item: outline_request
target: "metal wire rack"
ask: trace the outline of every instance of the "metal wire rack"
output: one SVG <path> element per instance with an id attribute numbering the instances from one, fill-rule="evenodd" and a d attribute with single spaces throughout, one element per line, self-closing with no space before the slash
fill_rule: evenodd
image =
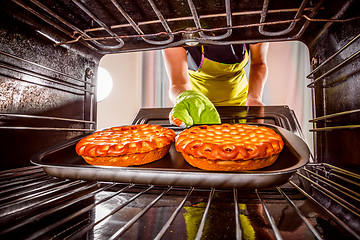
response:
<path id="1" fill-rule="evenodd" d="M 252 191 L 237 189 L 205 189 L 169 187 L 145 186 L 130 184 L 78 181 L 53 178 L 47 175 L 38 167 L 30 167 L 5 171 L 1 172 L 0 179 L 1 183 L 0 218 L 1 225 L 0 236 L 14 239 L 19 237 L 29 239 L 45 238 L 60 239 L 83 239 L 85 236 L 92 239 L 135 239 L 140 237 L 144 239 L 170 239 L 176 235 L 176 239 L 187 239 L 191 236 L 200 239 L 205 236 L 220 239 L 246 239 L 252 234 L 257 237 L 267 237 L 275 239 L 291 239 L 295 236 L 307 236 L 311 239 L 327 239 L 329 234 L 356 239 L 360 239 L 358 224 L 360 219 L 359 202 L 359 175 L 327 164 L 310 164 L 298 172 L 287 184 L 271 189 L 256 189 Z M 337 206 L 335 210 L 329 207 L 328 201 L 335 201 Z M 338 212 L 338 206 L 342 206 L 344 211 Z M 291 222 L 296 222 L 296 228 L 291 227 Z M 285 218 L 292 218 L 290 222 L 285 223 Z"/>
<path id="2" fill-rule="evenodd" d="M 114 0 L 108 1 L 100 1 L 99 6 L 95 7 L 90 3 L 86 4 L 79 0 L 73 0 L 67 4 L 74 4 L 72 15 L 90 19 L 87 23 L 77 23 L 67 16 L 62 15 L 57 9 L 46 3 L 38 0 L 13 0 L 11 1 L 52 28 L 64 33 L 65 39 L 57 40 L 49 36 L 54 42 L 56 46 L 80 42 L 91 49 L 103 53 L 123 52 L 144 49 L 158 49 L 186 44 L 202 43 L 207 44 L 228 44 L 234 42 L 233 35 L 237 36 L 237 30 L 257 32 L 251 39 L 241 39 L 247 42 L 277 41 L 295 39 L 299 39 L 309 26 L 311 22 L 320 22 L 329 23 L 350 21 L 354 19 L 339 19 L 338 15 L 348 8 L 352 1 L 345 1 L 339 9 L 339 12 L 327 19 L 316 18 L 317 14 L 324 8 L 323 1 L 313 4 L 308 0 L 298 1 L 295 6 L 289 3 L 289 7 L 275 8 L 270 0 L 263 1 L 259 9 L 249 10 L 232 10 L 235 3 L 228 0 L 220 1 L 213 5 L 204 5 L 192 0 L 182 1 L 168 1 L 156 2 L 152 0 L 140 1 L 138 5 L 143 5 L 146 17 L 141 18 L 131 10 L 131 5 L 127 5 L 123 2 Z M 171 5 L 181 6 L 182 14 L 172 12 L 168 10 L 175 7 Z M 109 20 L 108 15 L 121 16 L 116 23 Z M 273 14 L 282 17 L 274 19 Z M 50 35 L 43 31 L 44 36 Z M 212 12 L 214 6 L 216 13 Z M 221 8 L 217 7 L 219 3 Z M 135 41 L 135 45 L 131 46 Z"/>

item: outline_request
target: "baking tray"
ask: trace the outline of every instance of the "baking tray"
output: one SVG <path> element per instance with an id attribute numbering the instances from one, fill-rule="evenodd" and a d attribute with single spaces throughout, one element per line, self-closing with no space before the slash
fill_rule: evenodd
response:
<path id="1" fill-rule="evenodd" d="M 81 138 L 74 139 L 58 145 L 37 154 L 31 160 L 32 163 L 41 166 L 47 174 L 58 178 L 77 179 L 92 181 L 99 181 L 157 185 L 174 186 L 190 186 L 204 188 L 214 187 L 217 188 L 230 188 L 253 189 L 269 188 L 281 185 L 287 182 L 297 170 L 307 164 L 309 160 L 310 152 L 306 143 L 299 137 L 293 133 L 283 128 L 267 124 L 252 124 L 266 126 L 271 128 L 281 135 L 285 143 L 284 147 L 278 158 L 274 164 L 268 167 L 261 169 L 252 171 L 232 172 L 224 172 L 206 171 L 199 169 L 193 167 L 186 162 L 180 153 L 176 151 L 173 143 L 168 154 L 160 160 L 142 166 L 122 167 L 94 166 L 89 165 L 80 157 L 75 153 L 75 145 Z"/>

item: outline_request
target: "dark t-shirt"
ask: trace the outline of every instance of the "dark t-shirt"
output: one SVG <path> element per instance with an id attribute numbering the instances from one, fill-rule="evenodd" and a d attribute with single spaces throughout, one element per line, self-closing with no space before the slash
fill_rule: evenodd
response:
<path id="1" fill-rule="evenodd" d="M 204 56 L 209 59 L 217 62 L 229 64 L 239 63 L 243 61 L 246 53 L 247 45 L 243 44 L 237 45 L 212 45 L 204 46 Z M 186 47 L 187 55 L 188 66 L 189 70 L 193 70 L 195 71 L 199 68 L 201 61 L 202 53 L 201 46 L 197 46 L 195 47 Z"/>

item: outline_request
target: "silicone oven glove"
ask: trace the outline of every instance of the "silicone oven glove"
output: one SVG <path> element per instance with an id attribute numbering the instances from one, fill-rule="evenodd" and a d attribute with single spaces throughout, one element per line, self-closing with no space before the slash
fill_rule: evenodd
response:
<path id="1" fill-rule="evenodd" d="M 191 126 L 195 124 L 220 124 L 221 122 L 220 117 L 215 107 L 211 101 L 203 94 L 193 90 L 189 90 L 181 93 L 176 99 L 175 105 L 171 111 L 169 117 L 170 123 L 184 128 Z"/>

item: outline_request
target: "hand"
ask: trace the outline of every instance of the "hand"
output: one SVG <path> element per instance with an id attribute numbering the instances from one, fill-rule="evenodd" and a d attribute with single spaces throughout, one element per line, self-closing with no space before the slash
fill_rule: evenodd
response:
<path id="1" fill-rule="evenodd" d="M 264 123 L 264 118 L 263 120 L 264 114 L 264 105 L 260 98 L 254 98 L 248 97 L 247 100 L 247 106 L 250 106 L 248 109 L 248 114 L 256 116 L 258 116 L 261 118 L 256 118 L 252 119 L 252 118 L 247 119 L 247 122 L 250 123 Z M 261 106 L 259 107 L 254 107 L 252 108 L 251 106 Z"/>
<path id="2" fill-rule="evenodd" d="M 184 128 L 196 124 L 220 124 L 221 120 L 219 115 L 215 107 L 207 97 L 200 93 L 196 91 L 192 90 L 188 90 L 181 93 L 176 99 L 175 105 L 171 111 L 169 117 L 170 123 Z"/>
<path id="3" fill-rule="evenodd" d="M 264 105 L 261 99 L 255 98 L 249 98 L 248 96 L 246 105 L 249 106 L 264 106 Z"/>

